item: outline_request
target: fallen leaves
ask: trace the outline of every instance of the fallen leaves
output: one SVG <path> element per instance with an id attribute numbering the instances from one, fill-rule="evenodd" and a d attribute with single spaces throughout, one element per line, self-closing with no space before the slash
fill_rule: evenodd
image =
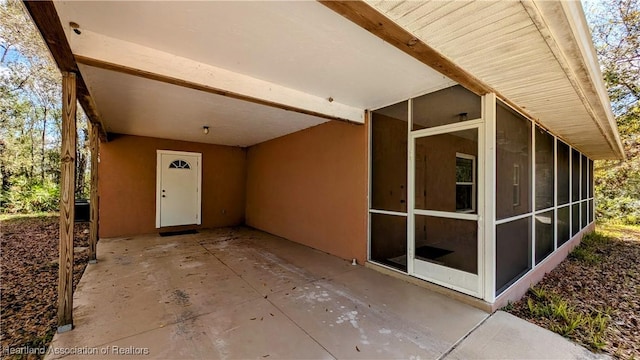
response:
<path id="1" fill-rule="evenodd" d="M 638 326 L 640 322 L 640 227 L 626 227 L 618 231 L 610 232 L 616 226 L 606 226 L 597 230 L 603 230 L 609 235 L 615 235 L 609 238 L 601 235 L 594 241 L 587 240 L 580 250 L 572 254 L 550 273 L 546 274 L 544 278 L 536 287 L 558 295 L 577 311 L 589 315 L 600 311 L 609 313 L 610 319 L 609 324 L 605 333 L 603 351 L 620 358 L 631 359 L 640 357 L 640 333 Z M 523 299 L 506 309 L 513 314 L 545 328 L 553 328 L 554 320 L 532 314 L 527 304 L 528 299 L 534 295 L 529 292 Z M 588 348 L 593 335 L 586 332 L 577 331 L 568 337 Z"/>
<path id="2" fill-rule="evenodd" d="M 0 341 L 2 348 L 27 346 L 34 347 L 47 346 L 56 330 L 58 268 L 58 254 L 59 218 L 55 216 L 18 218 L 2 221 L 0 228 L 2 233 L 0 246 L 1 248 L 0 279 L 2 295 L 2 305 L 0 309 Z M 74 270 L 73 280 L 75 288 L 88 262 L 88 252 L 84 249 L 74 253 Z M 76 223 L 74 229 L 75 237 L 74 248 L 88 247 L 88 223 Z"/>

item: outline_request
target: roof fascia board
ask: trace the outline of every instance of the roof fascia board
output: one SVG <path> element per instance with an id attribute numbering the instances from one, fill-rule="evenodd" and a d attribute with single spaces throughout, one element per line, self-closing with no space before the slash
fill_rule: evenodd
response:
<path id="1" fill-rule="evenodd" d="M 604 83 L 590 35 L 580 3 L 576 1 L 553 1 L 521 0 L 521 3 L 555 57 L 590 116 L 608 145 L 614 158 L 624 158 L 624 153 Z M 588 149 L 579 149 L 586 153 Z"/>
<path id="2" fill-rule="evenodd" d="M 576 39 L 577 44 L 583 56 L 580 58 L 585 61 L 585 65 L 591 80 L 600 101 L 600 104 L 606 114 L 606 119 L 615 139 L 620 156 L 624 159 L 625 155 L 617 127 L 617 123 L 611 107 L 609 95 L 604 82 L 602 73 L 590 30 L 580 1 L 561 1 L 560 3 L 567 17 L 570 26 Z"/>

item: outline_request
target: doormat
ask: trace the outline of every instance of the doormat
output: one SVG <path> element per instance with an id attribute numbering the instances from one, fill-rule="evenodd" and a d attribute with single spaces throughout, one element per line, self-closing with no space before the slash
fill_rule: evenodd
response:
<path id="1" fill-rule="evenodd" d="M 420 257 L 428 259 L 436 259 L 449 254 L 454 251 L 428 246 L 422 246 L 415 249 L 415 254 Z"/>
<path id="2" fill-rule="evenodd" d="M 184 230 L 172 231 L 160 232 L 159 235 L 163 237 L 172 236 L 182 235 L 189 234 L 197 234 L 197 231 L 193 229 L 189 230 Z"/>

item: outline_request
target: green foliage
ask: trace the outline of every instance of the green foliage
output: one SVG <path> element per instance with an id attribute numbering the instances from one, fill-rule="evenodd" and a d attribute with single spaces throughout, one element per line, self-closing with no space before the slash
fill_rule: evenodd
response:
<path id="1" fill-rule="evenodd" d="M 570 257 L 575 259 L 593 265 L 598 263 L 602 260 L 599 255 L 594 253 L 588 249 L 583 247 L 577 247 L 571 252 Z"/>
<path id="2" fill-rule="evenodd" d="M 546 290 L 542 287 L 531 287 L 530 290 L 531 293 L 536 299 L 541 300 L 545 299 L 547 295 L 546 294 Z"/>
<path id="3" fill-rule="evenodd" d="M 51 59 L 48 50 L 19 0 L 1 0 L 0 5 L 0 69 L 0 214 L 56 210 L 58 206 L 59 190 L 57 185 L 60 179 L 61 85 L 60 73 Z M 76 196 L 86 198 L 88 193 L 87 171 L 88 148 L 86 138 L 86 118 L 80 110 L 78 114 L 78 142 L 76 190 Z"/>
<path id="4" fill-rule="evenodd" d="M 590 339 L 590 344 L 593 348 L 598 349 L 602 349 L 606 344 L 604 336 L 606 332 L 608 326 L 610 322 L 610 309 L 607 309 L 603 312 L 599 311 L 595 311 L 589 316 L 585 318 L 585 327 Z"/>
<path id="5" fill-rule="evenodd" d="M 37 184 L 29 186 L 24 179 L 20 179 L 15 185 L 13 185 L 11 190 L 2 195 L 5 206 L 4 211 L 10 213 L 23 213 L 46 212 L 56 211 L 59 206 L 59 187 L 54 183 L 49 181 L 44 184 Z"/>
<path id="6" fill-rule="evenodd" d="M 592 233 L 585 235 L 582 240 L 580 245 L 573 250 L 569 256 L 573 259 L 584 262 L 590 265 L 594 265 L 602 261 L 602 255 L 605 251 L 603 250 L 607 243 L 613 240 L 612 239 L 600 232 L 592 232 Z"/>
<path id="7" fill-rule="evenodd" d="M 623 161 L 616 160 L 596 161 L 594 177 L 595 181 L 596 217 L 599 221 L 614 222 L 621 224 L 640 224 L 640 42 L 640 2 L 633 0 L 603 0 L 593 1 L 585 1 L 587 19 L 590 25 L 594 43 L 617 123 L 621 141 L 627 160 Z"/>
<path id="8" fill-rule="evenodd" d="M 510 301 L 508 301 L 507 305 L 504 306 L 500 309 L 506 312 L 508 312 L 514 309 L 514 304 Z"/>
<path id="9" fill-rule="evenodd" d="M 541 287 L 531 287 L 527 301 L 528 310 L 535 317 L 548 319 L 552 321 L 549 328 L 553 331 L 563 336 L 569 337 L 578 331 L 588 334 L 590 346 L 595 349 L 601 349 L 606 345 L 605 336 L 607 330 L 610 323 L 610 309 L 598 310 L 594 310 L 589 313 L 578 310 L 570 305 L 569 301 L 560 297 L 560 296 Z"/>
<path id="10" fill-rule="evenodd" d="M 625 114 L 618 116 L 618 127 L 627 158 L 627 161 L 596 161 L 594 175 L 595 180 L 596 218 L 602 221 L 632 225 L 640 223 L 640 106 L 631 107 Z"/>

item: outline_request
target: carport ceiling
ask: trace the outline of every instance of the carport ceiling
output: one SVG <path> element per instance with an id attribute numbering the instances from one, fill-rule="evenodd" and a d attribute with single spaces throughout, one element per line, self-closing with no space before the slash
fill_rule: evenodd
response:
<path id="1" fill-rule="evenodd" d="M 86 80 L 99 107 L 103 118 L 108 119 L 107 124 L 110 132 L 126 134 L 243 147 L 252 145 L 325 122 L 326 119 L 249 102 L 121 73 L 83 65 L 79 65 L 82 73 Z M 209 134 L 204 134 L 202 126 L 209 126 L 210 130 Z"/>
<path id="2" fill-rule="evenodd" d="M 62 1 L 54 3 L 73 53 L 81 64 L 80 69 L 108 131 L 148 136 L 231 145 L 248 146 L 327 121 L 332 117 L 362 123 L 364 110 L 387 105 L 453 84 L 450 80 L 317 2 L 93 2 Z M 142 73 L 152 73 L 223 89 L 246 86 L 243 90 L 263 92 L 267 100 L 286 100 L 312 110 L 308 115 L 134 76 L 138 70 Z M 128 69 L 128 74 L 107 70 L 113 64 Z M 203 125 L 211 126 L 211 136 L 202 136 Z M 78 23 L 80 34 L 74 33 L 69 22 Z M 316 112 L 331 115 L 326 117 L 311 116 Z"/>

